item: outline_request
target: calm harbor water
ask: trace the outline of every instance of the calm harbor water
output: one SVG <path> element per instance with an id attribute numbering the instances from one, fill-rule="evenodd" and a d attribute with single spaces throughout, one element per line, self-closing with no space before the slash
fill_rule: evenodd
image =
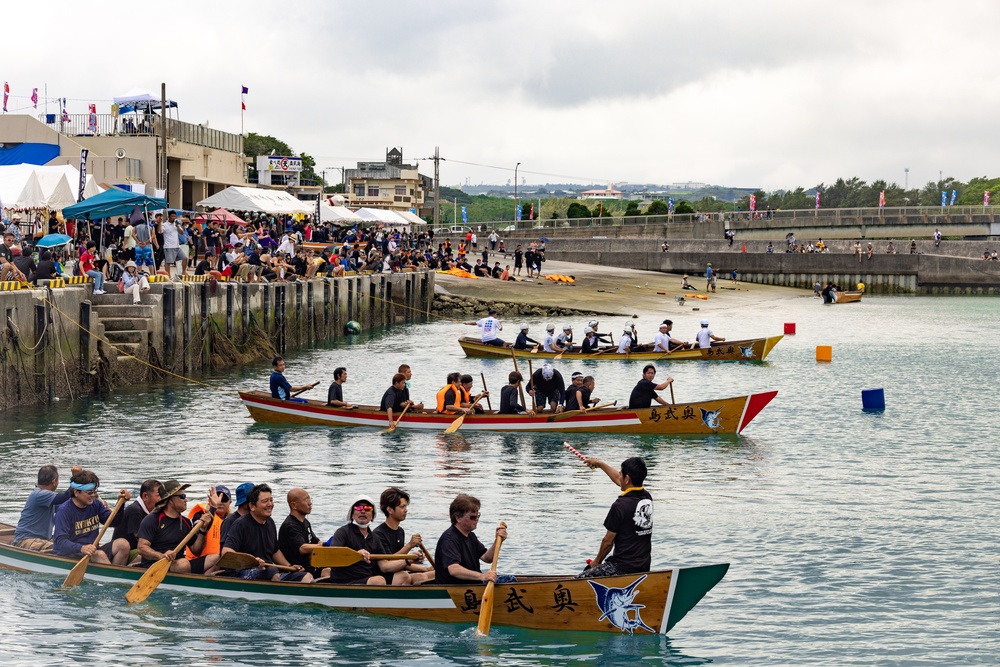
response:
<path id="1" fill-rule="evenodd" d="M 84 663 L 283 665 L 340 664 L 417 665 L 747 665 L 1000 665 L 1000 481 L 996 461 L 1000 302 L 985 298 L 867 298 L 860 304 L 824 307 L 811 297 L 777 297 L 760 305 L 720 309 L 710 300 L 696 313 L 668 302 L 661 313 L 641 313 L 636 326 L 650 339 L 660 318 L 671 315 L 679 337 L 693 336 L 699 318 L 709 316 L 716 333 L 732 338 L 780 332 L 784 322 L 796 322 L 799 335 L 784 338 L 765 364 L 679 363 L 659 370 L 675 376 L 677 400 L 715 398 L 776 388 L 780 393 L 740 437 L 573 436 L 569 443 L 614 462 L 636 454 L 647 459 L 655 505 L 654 566 L 732 562 L 728 576 L 665 638 L 531 632 L 499 627 L 482 643 L 470 628 L 161 593 L 130 609 L 122 588 L 91 583 L 63 593 L 56 578 L 0 571 L 0 654 L 12 665 Z M 447 505 L 457 492 L 472 492 L 483 501 L 482 534 L 502 519 L 511 527 L 499 569 L 508 572 L 576 572 L 597 550 L 604 515 L 617 491 L 601 473 L 590 473 L 561 447 L 561 439 L 543 435 L 378 433 L 254 425 L 234 394 L 195 385 L 173 384 L 151 391 L 118 394 L 3 415 L 0 424 L 0 519 L 13 524 L 40 464 L 56 463 L 64 473 L 76 462 L 98 471 L 104 488 L 135 487 L 148 475 L 191 482 L 193 494 L 212 483 L 269 482 L 281 497 L 290 486 L 305 486 L 314 498 L 313 524 L 323 539 L 334 532 L 353 496 L 401 484 L 414 496 L 406 528 L 432 541 L 448 526 Z M 411 394 L 429 404 L 448 371 L 484 372 L 497 398 L 511 362 L 466 360 L 453 340 L 471 329 L 447 320 L 356 340 L 342 346 L 288 355 L 287 375 L 293 384 L 322 380 L 311 396 L 322 396 L 336 366 L 348 366 L 347 401 L 375 403 L 400 362 L 415 370 Z M 561 364 L 564 375 L 576 369 L 595 374 L 601 399 L 626 399 L 641 370 L 639 363 Z M 265 364 L 211 375 L 206 381 L 227 389 L 265 387 L 269 366 Z M 862 413 L 860 391 L 883 386 L 888 410 L 879 414 Z M 833 345 L 833 363 L 817 364 L 813 355 L 817 344 Z M 625 318 L 604 321 L 601 328 L 619 333 Z"/>

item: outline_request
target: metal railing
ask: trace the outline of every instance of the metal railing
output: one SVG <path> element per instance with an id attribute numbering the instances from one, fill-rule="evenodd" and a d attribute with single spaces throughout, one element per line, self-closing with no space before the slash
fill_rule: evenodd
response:
<path id="1" fill-rule="evenodd" d="M 64 135 L 71 136 L 159 136 L 161 117 L 157 115 L 127 114 L 120 115 L 106 114 L 69 114 L 65 117 L 55 114 L 39 114 L 38 120 Z M 195 124 L 167 118 L 167 138 L 195 145 L 236 153 L 243 153 L 243 136 Z"/>

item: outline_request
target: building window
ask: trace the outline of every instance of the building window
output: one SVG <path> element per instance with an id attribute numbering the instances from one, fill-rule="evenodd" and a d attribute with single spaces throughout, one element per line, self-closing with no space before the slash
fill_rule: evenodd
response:
<path id="1" fill-rule="evenodd" d="M 367 197 L 378 197 L 380 193 L 379 192 L 379 187 L 376 185 L 369 185 L 367 189 Z"/>
<path id="2" fill-rule="evenodd" d="M 365 193 L 365 184 L 355 184 L 353 189 L 354 191 L 354 195 L 358 197 L 364 197 Z"/>
<path id="3" fill-rule="evenodd" d="M 403 196 L 406 195 L 406 186 L 404 185 L 396 185 L 395 188 L 395 195 L 399 196 Z"/>

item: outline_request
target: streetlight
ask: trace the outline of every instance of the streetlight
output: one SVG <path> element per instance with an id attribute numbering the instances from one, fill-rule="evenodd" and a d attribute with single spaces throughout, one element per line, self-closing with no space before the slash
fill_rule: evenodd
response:
<path id="1" fill-rule="evenodd" d="M 514 180 L 514 187 L 515 207 L 514 222 L 516 226 L 518 216 L 517 214 L 518 210 L 517 179 L 517 173 L 520 162 L 518 162 L 515 167 Z"/>

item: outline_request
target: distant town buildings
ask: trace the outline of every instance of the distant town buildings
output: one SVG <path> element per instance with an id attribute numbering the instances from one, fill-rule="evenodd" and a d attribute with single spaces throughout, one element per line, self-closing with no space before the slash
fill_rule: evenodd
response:
<path id="1" fill-rule="evenodd" d="M 356 169 L 346 169 L 344 175 L 347 186 L 345 196 L 350 207 L 365 207 L 391 210 L 414 211 L 418 215 L 425 215 L 425 193 L 433 192 L 433 179 L 419 174 L 417 165 L 404 164 L 401 148 L 387 149 L 385 161 L 379 162 L 358 162 Z"/>
<path id="2" fill-rule="evenodd" d="M 622 200 L 624 194 L 620 191 L 615 189 L 609 184 L 605 190 L 595 189 L 586 190 L 579 193 L 579 197 L 582 199 L 599 200 Z"/>

